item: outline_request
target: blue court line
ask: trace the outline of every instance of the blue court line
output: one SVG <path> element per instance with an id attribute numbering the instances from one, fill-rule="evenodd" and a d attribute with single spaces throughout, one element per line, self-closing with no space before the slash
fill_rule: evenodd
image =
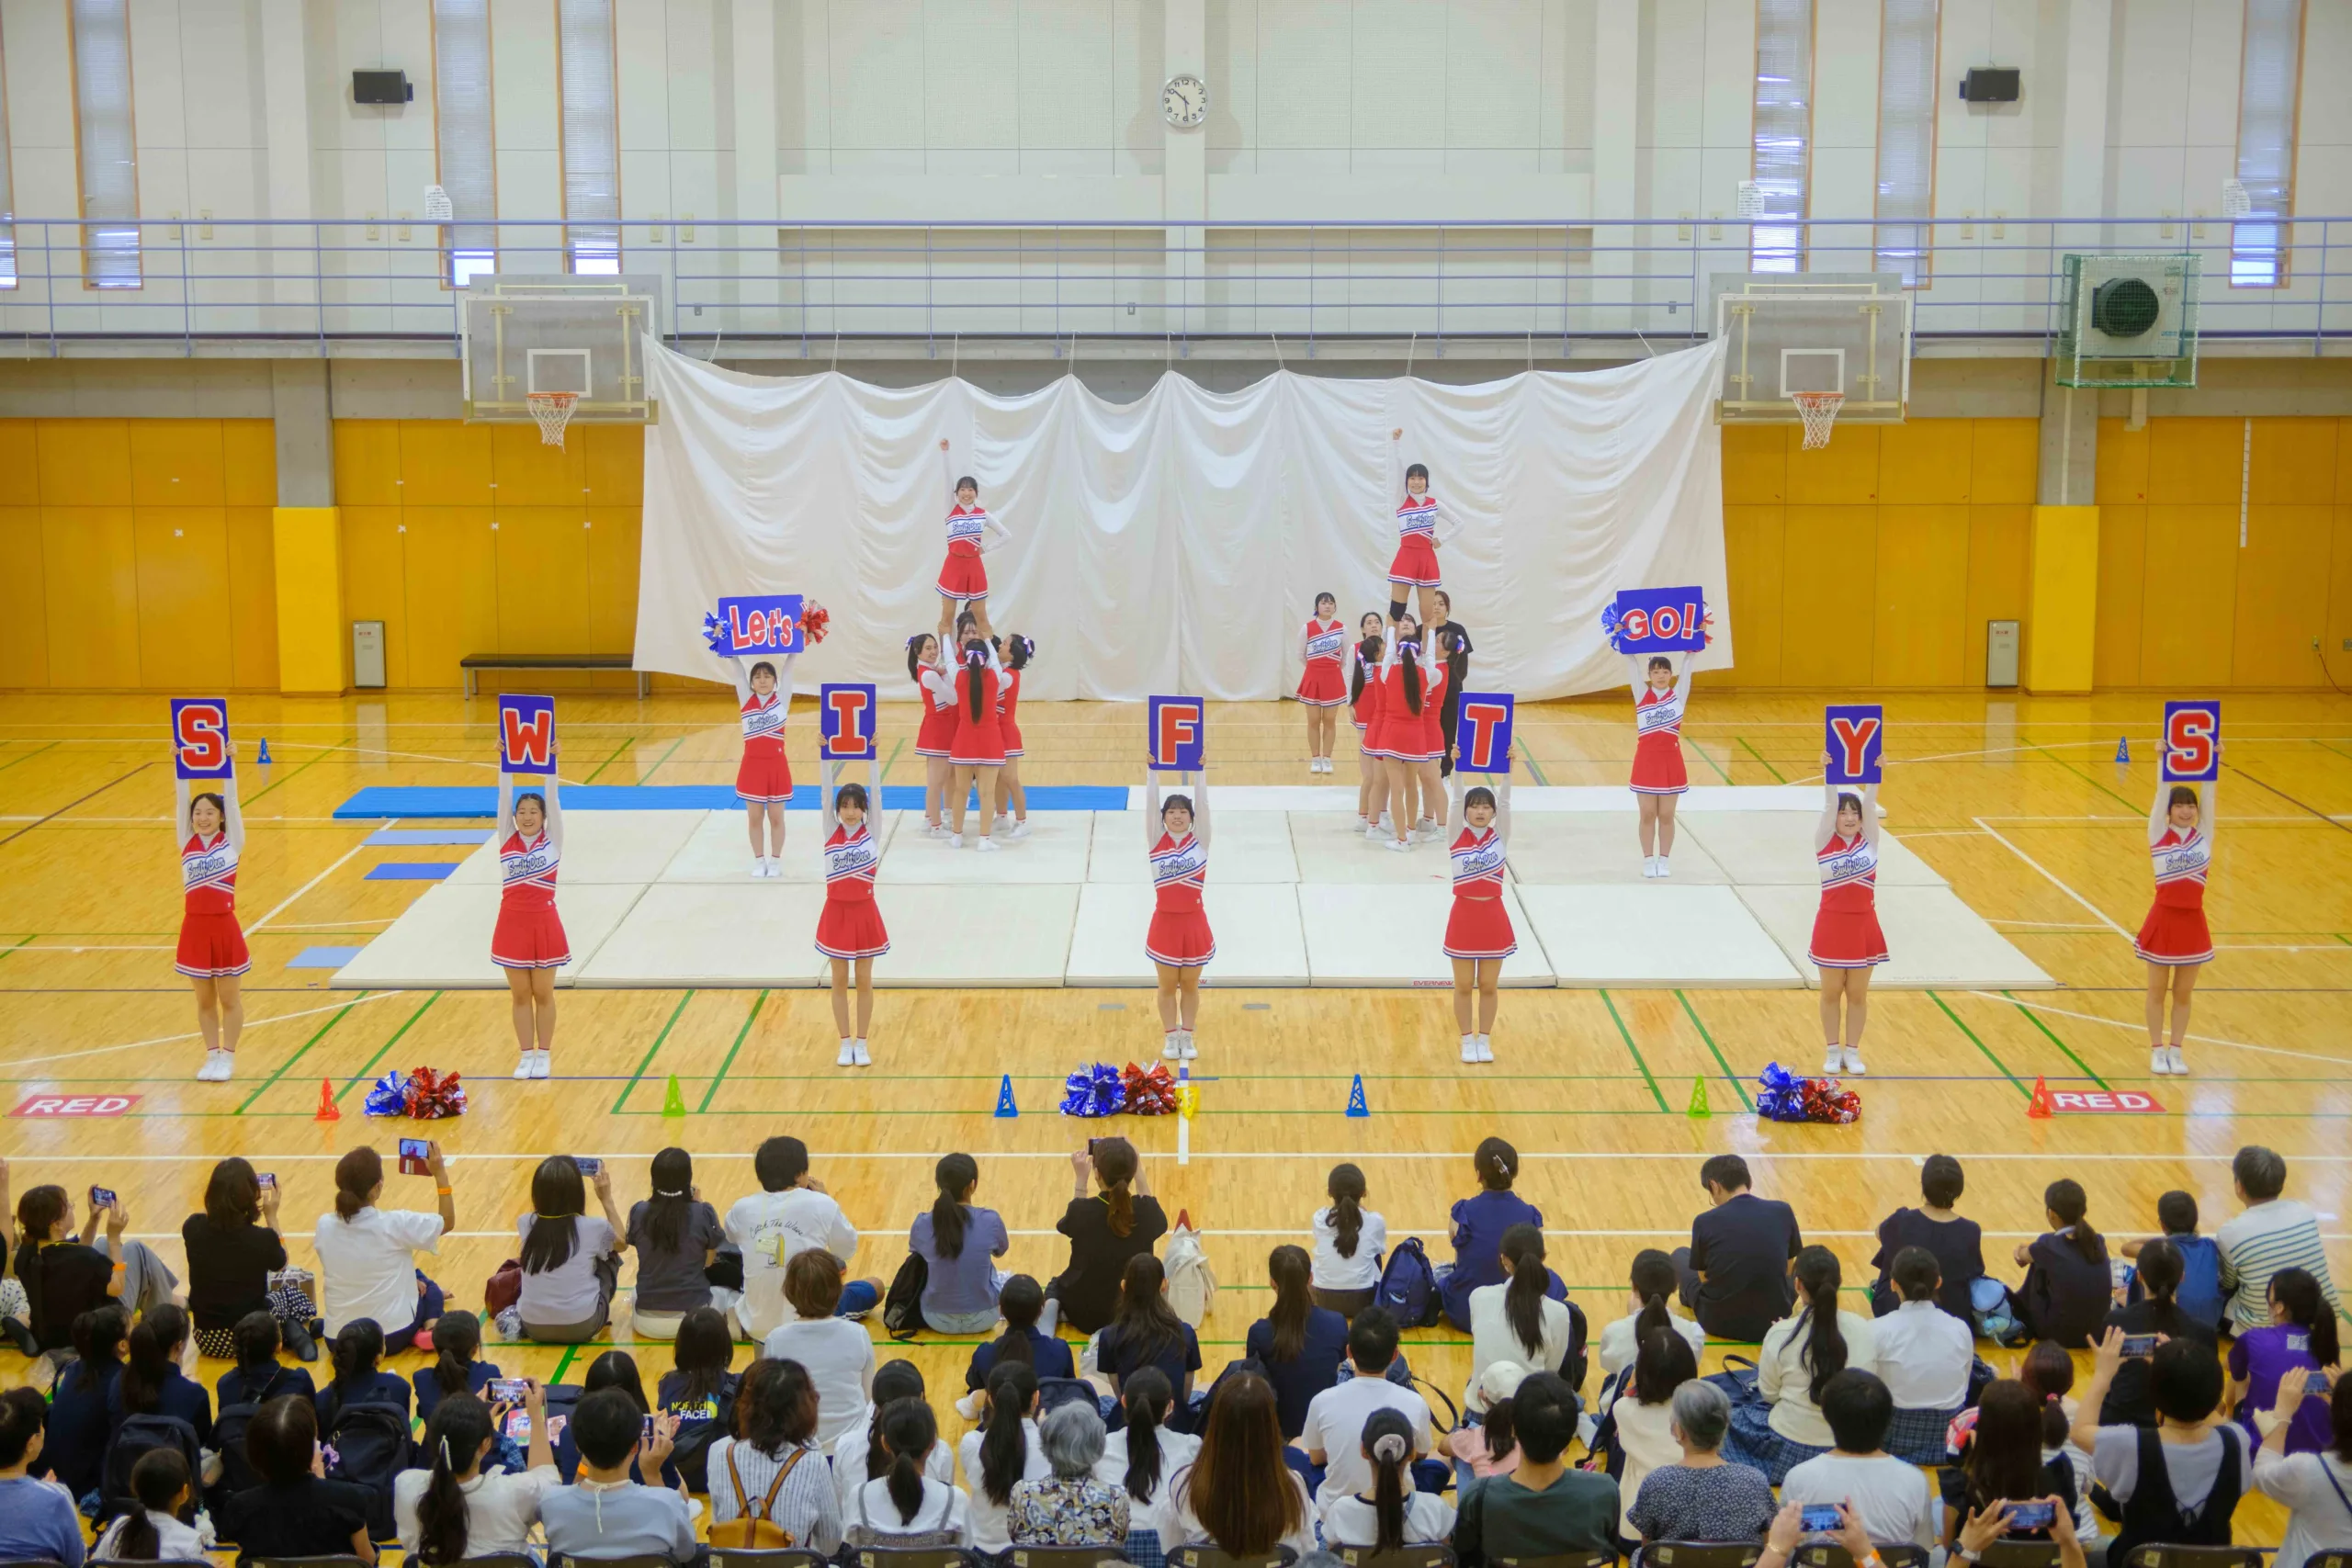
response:
<path id="1" fill-rule="evenodd" d="M 458 863 L 419 862 L 388 862 L 374 866 L 365 874 L 364 881 L 424 881 L 437 882 L 445 879 L 458 868 Z"/>
<path id="2" fill-rule="evenodd" d="M 340 970 L 364 951 L 361 946 L 312 946 L 304 949 L 286 964 L 288 968 Z"/>
<path id="3" fill-rule="evenodd" d="M 485 786 L 374 786 L 359 791 L 334 810 L 335 819 L 404 818 L 479 818 L 492 817 L 495 810 L 495 790 Z M 692 785 L 578 785 L 565 788 L 561 803 L 571 810 L 737 810 L 741 805 L 730 784 Z M 1044 811 L 1124 811 L 1128 806 L 1126 786 L 1086 785 L 1032 785 L 1025 790 L 1031 809 Z M 919 810 L 923 807 L 924 788 L 913 784 L 884 787 L 883 809 Z M 795 788 L 791 809 L 815 811 L 819 805 L 819 786 L 806 784 Z"/>
<path id="4" fill-rule="evenodd" d="M 493 832 L 489 827 L 476 829 L 379 829 L 363 840 L 366 847 L 396 847 L 463 845 L 477 846 L 489 840 Z"/>

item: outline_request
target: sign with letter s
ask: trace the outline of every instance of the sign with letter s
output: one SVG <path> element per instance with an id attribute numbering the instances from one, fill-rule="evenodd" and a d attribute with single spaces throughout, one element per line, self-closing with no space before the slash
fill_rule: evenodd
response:
<path id="1" fill-rule="evenodd" d="M 555 770 L 556 738 L 552 697 L 507 694 L 499 698 L 498 716 L 502 771 L 512 773 L 552 773 Z"/>
<path id="2" fill-rule="evenodd" d="M 1454 743 L 1456 750 L 1454 772 L 1509 774 L 1513 743 L 1514 697 L 1508 694 L 1464 693 L 1460 697 Z"/>
<path id="3" fill-rule="evenodd" d="M 1204 704 L 1199 697 L 1153 695 L 1148 701 L 1148 748 L 1152 771 L 1195 772 L 1202 769 L 1205 739 Z"/>
<path id="4" fill-rule="evenodd" d="M 2159 778 L 2167 783 L 2215 782 L 2219 773 L 2220 705 L 2216 700 L 2168 701 L 2165 708 Z"/>
<path id="5" fill-rule="evenodd" d="M 820 758 L 824 760 L 870 760 L 876 756 L 876 687 L 872 684 L 826 683 L 820 687 Z"/>
<path id="6" fill-rule="evenodd" d="M 172 699 L 170 712 L 176 778 L 180 780 L 226 780 L 233 775 L 233 756 L 230 741 L 225 700 L 219 698 Z"/>
<path id="7" fill-rule="evenodd" d="M 1702 587 L 1623 589 L 1602 613 L 1603 632 L 1616 651 L 1629 655 L 1703 649 L 1707 643 L 1706 620 L 1708 613 Z"/>
<path id="8" fill-rule="evenodd" d="M 718 600 L 716 614 L 705 615 L 704 635 L 712 650 L 720 655 L 797 654 L 805 650 L 805 637 L 800 623 L 804 597 L 798 594 L 729 596 Z"/>
<path id="9" fill-rule="evenodd" d="M 1826 710 L 1825 748 L 1830 758 L 1826 780 L 1831 784 L 1875 784 L 1883 781 L 1883 708 L 1882 705 L 1829 705 Z"/>

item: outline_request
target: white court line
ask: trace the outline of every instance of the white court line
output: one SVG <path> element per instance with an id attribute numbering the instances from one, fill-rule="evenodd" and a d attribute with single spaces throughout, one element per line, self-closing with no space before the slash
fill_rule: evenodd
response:
<path id="1" fill-rule="evenodd" d="M 1689 1225 L 1671 1227 L 1617 1229 L 1583 1229 L 1545 1227 L 1542 1233 L 1547 1236 L 1570 1238 L 1689 1237 Z M 1275 1228 L 1260 1229 L 1211 1227 L 1199 1233 L 1204 1237 L 1220 1236 L 1238 1238 L 1293 1237 L 1311 1235 L 1311 1230 Z M 444 1232 L 440 1240 L 511 1238 L 515 1233 L 511 1229 Z M 1875 1240 L 1879 1234 L 1873 1230 L 1812 1230 L 1808 1235 L 1843 1239 Z M 1009 1228 L 1005 1234 L 1016 1237 L 1054 1237 L 1064 1234 L 1055 1227 Z M 130 1234 L 129 1238 L 152 1243 L 181 1241 L 182 1232 Z M 1983 1231 L 1984 1238 L 2030 1241 L 2044 1233 Z M 311 1241 L 316 1233 L 281 1228 L 277 1233 L 283 1239 Z M 1449 1229 L 1445 1223 L 1424 1226 L 1403 1226 L 1404 1232 L 1438 1234 Z M 2329 1242 L 2352 1241 L 2352 1233 L 2324 1233 L 2319 1239 Z"/>
<path id="2" fill-rule="evenodd" d="M 2094 1021 L 2143 1034 L 2145 1028 L 2144 1021 L 2120 1020 L 2067 1010 L 1984 990 L 1970 990 L 1965 994 L 2080 1021 Z M 2189 1033 L 2184 1038 L 2199 1043 L 2222 1045 L 2257 1053 L 2328 1063 L 2335 1066 L 2352 1067 L 2352 1057 L 2342 1057 L 2260 1045 L 2218 1037 Z M 2102 1159 L 2133 1156 L 2101 1155 Z"/>
<path id="3" fill-rule="evenodd" d="M 2030 867 L 2039 873 L 2073 900 L 2094 915 L 2105 928 L 2128 941 L 2133 940 L 2133 934 L 2127 931 L 2055 874 L 1988 825 L 1983 818 L 1975 818 L 1977 825 Z"/>
<path id="4" fill-rule="evenodd" d="M 19 1066 L 69 1060 L 121 1051 L 177 1043 L 200 1038 L 200 1031 L 40 1056 L 9 1058 L 6 1066 Z M 394 990 L 364 994 L 333 1005 L 247 1021 L 243 1027 L 246 1031 L 278 1022 L 304 1018 L 405 994 L 401 991 Z M 135 1159 L 180 1157 L 176 1156 L 125 1156 Z"/>
<path id="5" fill-rule="evenodd" d="M 2010 927 L 2064 931 L 2097 931 L 2107 928 L 2077 922 L 2057 922 L 1999 919 L 1988 919 L 1987 923 L 1996 927 Z"/>
<path id="6" fill-rule="evenodd" d="M 1469 1160 L 1474 1151 L 1195 1151 L 1193 1158 L 1258 1161 Z M 1764 1152 L 1749 1150 L 1745 1156 L 1755 1163 L 1888 1161 L 1917 1166 L 1921 1156 L 1901 1151 L 1803 1151 Z M 1589 1151 L 1521 1151 L 1521 1160 L 1575 1162 L 1668 1161 L 1685 1165 L 1694 1157 L 1688 1150 L 1647 1152 Z M 43 1164 L 155 1164 L 216 1162 L 223 1156 L 214 1150 L 208 1153 L 29 1156 Z M 2103 1162 L 2231 1164 L 2232 1154 L 2101 1152 L 2093 1156 Z M 935 1152 L 810 1151 L 811 1161 L 937 1161 Z M 498 1163 L 536 1165 L 547 1157 L 547 1150 L 446 1154 L 447 1164 Z M 2068 1154 L 2005 1151 L 1955 1154 L 1957 1159 L 1993 1162 L 2045 1161 L 2075 1157 Z M 1069 1162 L 1068 1149 L 1043 1151 L 991 1151 L 990 1160 Z M 337 1154 L 260 1153 L 246 1156 L 279 1163 L 334 1163 Z M 751 1161 L 756 1150 L 688 1150 L 693 1159 Z M 2303 1154 L 2290 1156 L 2304 1164 L 2352 1165 L 2352 1155 Z M 652 1153 L 619 1151 L 603 1155 L 609 1161 L 651 1161 Z M 360 998 L 368 1001 L 405 993 L 385 992 Z"/>
<path id="7" fill-rule="evenodd" d="M 6 950 L 12 953 L 34 953 L 47 951 L 65 952 L 77 953 L 90 952 L 152 952 L 176 951 L 175 944 L 120 944 L 54 945 L 24 944 Z"/>
<path id="8" fill-rule="evenodd" d="M 353 931 L 364 927 L 390 925 L 395 921 L 390 919 L 301 923 L 281 923 L 274 929 L 279 932 L 310 931 Z"/>
<path id="9" fill-rule="evenodd" d="M 260 931 L 271 919 L 289 907 L 368 846 L 367 840 L 363 840 L 267 912 L 246 930 L 248 935 Z M 396 827 L 400 819 L 392 818 L 382 826 Z"/>

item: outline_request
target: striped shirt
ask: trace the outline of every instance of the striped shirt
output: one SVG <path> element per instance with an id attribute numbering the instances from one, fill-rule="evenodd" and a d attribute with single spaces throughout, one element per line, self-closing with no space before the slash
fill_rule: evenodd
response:
<path id="1" fill-rule="evenodd" d="M 2252 1205 L 2222 1224 L 2214 1235 L 2219 1253 L 2221 1285 L 2228 1294 L 2228 1317 L 2242 1329 L 2271 1323 L 2267 1296 L 2270 1279 L 2284 1269 L 2300 1268 L 2312 1274 L 2332 1306 L 2340 1306 L 2312 1208 L 2299 1201 L 2278 1199 Z"/>
<path id="2" fill-rule="evenodd" d="M 825 1452 L 809 1444 L 778 1492 L 772 1507 L 762 1515 L 790 1534 L 793 1545 L 829 1556 L 842 1545 L 842 1529 L 839 1500 Z M 724 1524 L 747 1511 L 737 1504 L 736 1484 L 738 1479 L 750 1511 L 761 1514 L 761 1504 L 790 1452 L 772 1456 L 747 1442 L 722 1437 L 712 1445 L 707 1457 L 708 1495 L 713 1524 Z"/>

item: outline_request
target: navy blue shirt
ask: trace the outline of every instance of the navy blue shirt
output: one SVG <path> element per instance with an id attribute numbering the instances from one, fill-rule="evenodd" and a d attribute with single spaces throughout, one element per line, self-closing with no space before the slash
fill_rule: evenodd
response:
<path id="1" fill-rule="evenodd" d="M 262 1404 L 273 1398 L 298 1395 L 315 1402 L 316 1393 L 313 1378 L 306 1368 L 272 1364 L 266 1368 L 233 1368 L 215 1382 L 216 1406 L 222 1411 L 241 1403 Z"/>
<path id="2" fill-rule="evenodd" d="M 211 1446 L 211 1410 L 209 1394 L 201 1385 L 186 1377 L 176 1365 L 168 1369 L 157 1391 L 155 1404 L 150 1413 L 185 1420 L 190 1425 L 200 1446 Z M 109 1434 L 119 1427 L 129 1413 L 123 1398 L 123 1381 L 119 1375 L 107 1387 L 107 1404 Z"/>
<path id="3" fill-rule="evenodd" d="M 1307 1407 L 1315 1395 L 1335 1385 L 1342 1375 L 1341 1363 L 1348 1350 L 1349 1321 L 1337 1312 L 1317 1306 L 1309 1311 L 1301 1354 L 1289 1360 L 1278 1360 L 1273 1356 L 1274 1328 L 1270 1320 L 1260 1319 L 1247 1330 L 1245 1354 L 1261 1363 L 1277 1395 L 1279 1417 L 1285 1438 L 1295 1439 L 1302 1434 Z"/>
<path id="4" fill-rule="evenodd" d="M 97 1490 L 102 1483 L 105 1455 L 119 1420 L 109 1411 L 117 1404 L 116 1387 L 122 1369 L 119 1363 L 101 1366 L 94 1382 L 90 1363 L 78 1360 L 68 1365 L 56 1384 L 46 1424 L 43 1454 L 52 1474 L 79 1498 Z"/>
<path id="5" fill-rule="evenodd" d="M 1074 1378 L 1077 1374 L 1070 1346 L 1066 1342 L 1046 1335 L 1033 1326 L 1025 1331 L 1032 1348 L 1036 1375 L 1040 1378 Z M 967 1390 L 979 1390 L 985 1388 L 987 1376 L 993 1365 L 997 1351 L 996 1340 L 991 1339 L 976 1346 L 967 1373 Z"/>
<path id="6" fill-rule="evenodd" d="M 1743 1190 L 1694 1216 L 1688 1262 L 1692 1270 L 1702 1275 L 1693 1315 L 1711 1335 L 1739 1341 L 1760 1341 L 1766 1329 L 1789 1313 L 1795 1298 L 1787 1266 L 1803 1247 L 1800 1229 L 1790 1205 Z"/>
<path id="7" fill-rule="evenodd" d="M 1473 1289 L 1505 1282 L 1498 1249 L 1503 1234 L 1513 1225 L 1524 1224 L 1542 1228 L 1542 1212 L 1510 1190 L 1485 1190 L 1453 1205 L 1451 1234 L 1455 1251 L 1454 1269 L 1442 1281 L 1441 1292 L 1446 1316 L 1465 1332 L 1469 1328 L 1468 1296 Z"/>
<path id="8" fill-rule="evenodd" d="M 443 1390 L 435 1367 L 429 1366 L 413 1374 L 416 1416 L 421 1420 L 428 1420 L 443 1396 Z M 468 1365 L 468 1392 L 481 1398 L 490 1381 L 504 1376 L 496 1365 L 478 1359 Z"/>
<path id="9" fill-rule="evenodd" d="M 1894 1211 L 1878 1227 L 1879 1248 L 1871 1262 L 1878 1272 L 1872 1297 L 1873 1311 L 1880 1316 L 1893 1311 L 1902 1297 L 1890 1278 L 1895 1254 L 1905 1247 L 1917 1246 L 1937 1258 L 1942 1282 L 1935 1299 L 1942 1311 L 1972 1325 L 1971 1285 L 1985 1272 L 1981 1247 L 1981 1228 L 1976 1222 L 1958 1217 L 1949 1221 L 1935 1221 L 1920 1210 L 1905 1207 Z"/>
<path id="10" fill-rule="evenodd" d="M 379 1370 L 345 1392 L 333 1382 L 317 1392 L 314 1397 L 318 1429 L 322 1438 L 332 1430 L 335 1416 L 345 1404 L 376 1403 L 395 1404 L 405 1416 L 412 1408 L 411 1387 L 407 1381 L 396 1374 Z"/>

